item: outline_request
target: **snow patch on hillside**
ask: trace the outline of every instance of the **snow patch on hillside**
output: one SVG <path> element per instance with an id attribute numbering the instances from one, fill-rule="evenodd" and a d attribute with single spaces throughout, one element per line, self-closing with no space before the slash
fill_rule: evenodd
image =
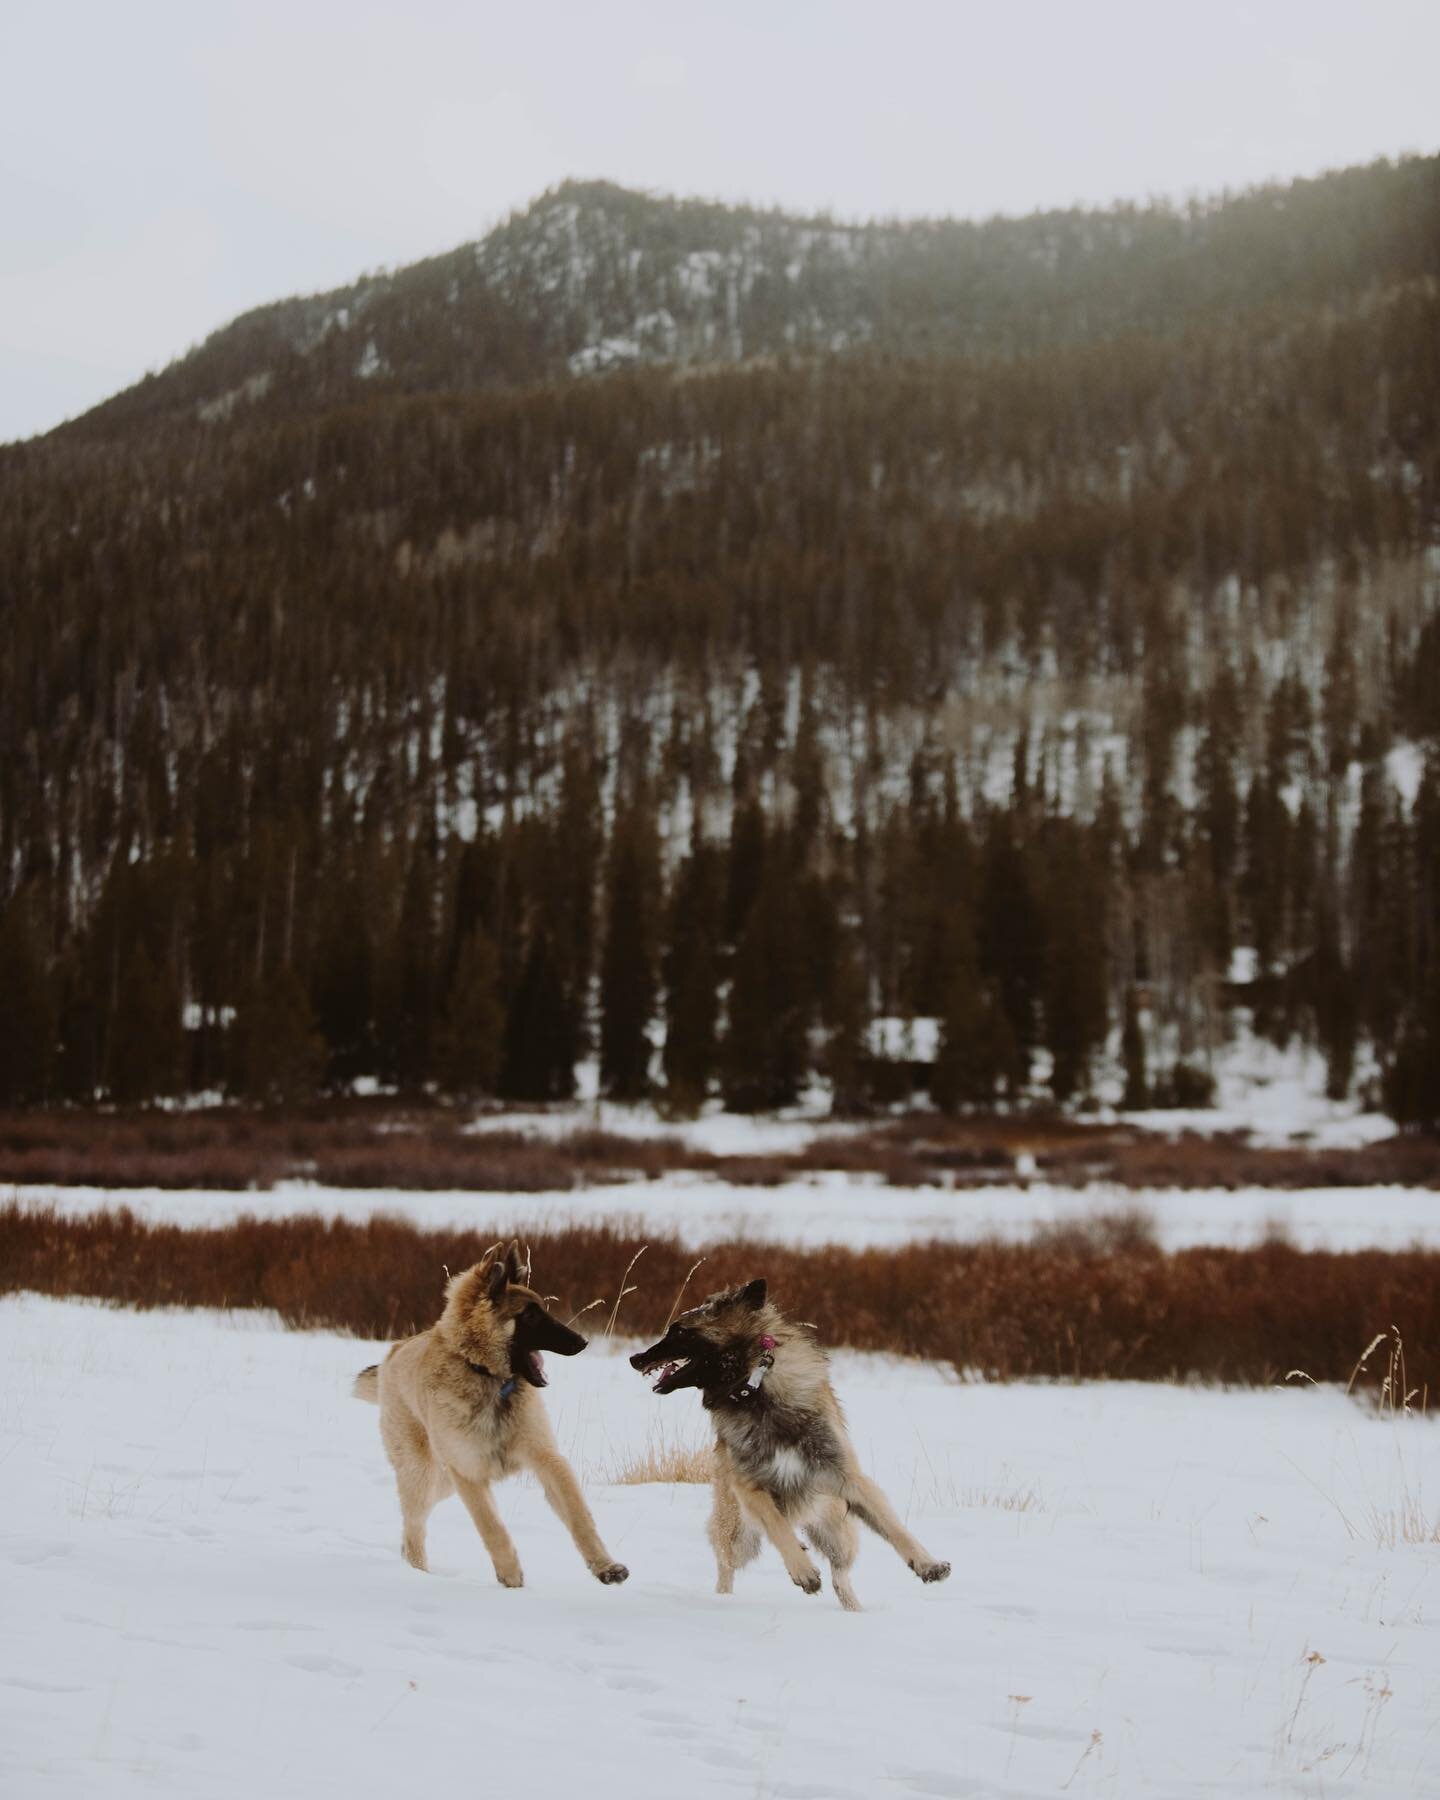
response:
<path id="1" fill-rule="evenodd" d="M 196 407 L 197 416 L 203 423 L 216 423 L 228 420 L 237 407 L 253 404 L 267 394 L 272 384 L 272 374 L 269 370 L 260 372 L 245 381 L 210 400 L 201 402 Z"/>
<path id="2" fill-rule="evenodd" d="M 1403 740 L 1393 746 L 1385 758 L 1386 773 L 1391 786 L 1398 792 L 1406 808 L 1413 808 L 1418 795 L 1425 768 L 1426 752 L 1424 744 Z"/>

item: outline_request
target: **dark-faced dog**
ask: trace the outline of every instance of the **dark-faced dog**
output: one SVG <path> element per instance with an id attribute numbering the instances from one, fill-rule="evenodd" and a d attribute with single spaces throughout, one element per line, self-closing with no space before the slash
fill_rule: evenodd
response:
<path id="1" fill-rule="evenodd" d="M 860 1609 L 848 1575 L 859 1547 L 854 1518 L 886 1540 L 924 1582 L 948 1578 L 950 1564 L 936 1561 L 903 1526 L 880 1488 L 860 1470 L 827 1371 L 826 1359 L 809 1328 L 790 1323 L 767 1299 L 764 1279 L 710 1297 L 676 1319 L 659 1342 L 629 1359 L 640 1373 L 659 1372 L 653 1391 L 661 1395 L 698 1387 L 715 1429 L 714 1505 L 707 1530 L 717 1558 L 717 1593 L 731 1593 L 735 1571 L 759 1555 L 762 1531 L 777 1548 L 793 1581 L 806 1593 L 818 1592 L 822 1580 L 795 1533 L 803 1525 L 812 1546 L 830 1562 L 834 1592 L 847 1611 Z"/>
<path id="2" fill-rule="evenodd" d="M 396 1476 L 403 1521 L 402 1556 L 417 1569 L 426 1570 L 426 1523 L 436 1502 L 457 1491 L 476 1524 L 502 1586 L 523 1586 L 522 1566 L 492 1498 L 492 1484 L 525 1468 L 534 1473 L 592 1573 L 604 1584 L 624 1582 L 629 1572 L 603 1546 L 575 1475 L 559 1451 L 537 1390 L 547 1385 L 542 1352 L 571 1356 L 584 1349 L 588 1340 L 549 1315 L 539 1294 L 528 1286 L 529 1273 L 514 1242 L 503 1256 L 494 1253 L 448 1281 L 443 1314 L 434 1327 L 392 1347 L 383 1364 L 364 1369 L 353 1384 L 356 1397 L 379 1404 L 382 1440 Z"/>

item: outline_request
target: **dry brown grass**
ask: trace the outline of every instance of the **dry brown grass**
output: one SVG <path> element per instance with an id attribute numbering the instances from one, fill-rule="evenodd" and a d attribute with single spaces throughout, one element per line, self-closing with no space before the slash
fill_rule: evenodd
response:
<path id="1" fill-rule="evenodd" d="M 1334 1494 L 1315 1484 L 1331 1503 L 1352 1539 L 1368 1535 L 1382 1549 L 1392 1550 L 1403 1544 L 1424 1545 L 1440 1542 L 1440 1515 L 1428 1506 L 1420 1476 L 1407 1455 L 1408 1443 L 1403 1428 L 1428 1417 L 1429 1383 L 1411 1384 L 1405 1341 L 1400 1328 L 1394 1324 L 1375 1334 L 1357 1359 L 1346 1384 L 1346 1394 L 1358 1394 L 1370 1404 L 1380 1419 L 1391 1425 L 1391 1465 L 1378 1498 L 1367 1481 L 1376 1472 L 1367 1466 L 1365 1490 L 1352 1518 Z M 1312 1381 L 1308 1370 L 1293 1369 L 1286 1380 Z"/>
<path id="2" fill-rule="evenodd" d="M 526 1134 L 520 1117 L 515 1127 L 475 1133 L 465 1130 L 466 1116 L 437 1104 L 406 1106 L 390 1100 L 337 1102 L 288 1111 L 217 1107 L 182 1113 L 66 1111 L 0 1114 L 0 1181 L 7 1185 L 71 1185 L 245 1190 L 271 1188 L 277 1181 L 301 1178 L 340 1188 L 536 1192 L 661 1175 L 688 1162 L 685 1146 L 580 1129 L 556 1141 Z"/>
<path id="3" fill-rule="evenodd" d="M 1440 1252 L 1303 1252 L 1278 1241 L 1247 1249 L 1199 1248 L 1164 1254 L 1129 1220 L 1121 1226 L 1018 1244 L 913 1244 L 886 1250 L 720 1243 L 708 1247 L 703 1286 L 710 1291 L 764 1273 L 779 1304 L 792 1316 L 815 1322 L 825 1343 L 939 1359 L 968 1375 L 989 1380 L 1096 1377 L 1271 1384 L 1298 1366 L 1320 1381 L 1347 1381 L 1358 1347 L 1394 1322 L 1409 1347 L 1409 1387 L 1434 1389 L 1440 1369 Z M 446 1268 L 465 1267 L 499 1234 L 496 1229 L 425 1231 L 394 1217 L 355 1223 L 304 1216 L 192 1229 L 142 1222 L 123 1209 L 77 1219 L 13 1204 L 0 1208 L 0 1289 L 85 1296 L 141 1307 L 172 1305 L 272 1308 L 291 1326 L 339 1329 L 369 1338 L 395 1338 L 430 1325 L 437 1311 Z M 646 1233 L 644 1259 L 633 1264 L 642 1239 L 619 1224 L 519 1233 L 533 1248 L 537 1279 L 563 1316 L 601 1295 L 609 1309 L 635 1267 L 623 1318 L 635 1335 L 657 1335 L 695 1255 L 676 1241 Z"/>
<path id="4" fill-rule="evenodd" d="M 1395 1184 L 1440 1187 L 1440 1140 L 1422 1135 L 1399 1135 L 1362 1148 L 1318 1150 L 1299 1145 L 1281 1148 L 1254 1147 L 1238 1133 L 1181 1133 L 1172 1137 L 1123 1125 L 1103 1126 L 1059 1115 L 981 1115 L 950 1120 L 936 1114 L 916 1113 L 883 1123 L 834 1145 L 812 1146 L 800 1160 L 825 1159 L 825 1166 L 878 1171 L 899 1184 L 916 1185 L 942 1178 L 956 1186 L 971 1187 L 1015 1179 L 1017 1159 L 1032 1157 L 1038 1178 L 1059 1185 L 1084 1186 L 1101 1181 L 1134 1188 L 1293 1188 Z"/>
<path id="5" fill-rule="evenodd" d="M 617 1485 L 634 1485 L 656 1483 L 709 1484 L 713 1471 L 713 1452 L 709 1445 L 695 1445 L 671 1439 L 663 1431 L 651 1437 L 642 1450 L 625 1452 L 612 1464 L 606 1465 L 600 1472 L 601 1479 Z"/>
<path id="6" fill-rule="evenodd" d="M 1073 1187 L 1103 1181 L 1131 1187 L 1305 1187 L 1394 1183 L 1440 1186 L 1440 1140 L 1402 1136 L 1359 1150 L 1254 1149 L 1233 1135 L 1166 1137 L 1047 1114 L 978 1116 L 952 1120 L 933 1113 L 911 1113 L 857 1133 L 819 1136 L 801 1150 L 783 1154 L 718 1156 L 670 1138 L 635 1138 L 583 1127 L 554 1138 L 527 1135 L 524 1113 L 508 1115 L 504 1128 L 467 1131 L 468 1114 L 442 1103 L 376 1099 L 324 1101 L 305 1108 L 265 1110 L 220 1106 L 190 1112 L 62 1110 L 0 1114 L 0 1184 L 245 1190 L 297 1178 L 343 1188 L 533 1192 L 661 1177 L 678 1169 L 707 1174 L 737 1185 L 765 1187 L 826 1170 L 876 1176 L 894 1186 L 973 1186 L 1016 1179 L 1018 1159 L 1030 1158 L 1040 1179 Z"/>

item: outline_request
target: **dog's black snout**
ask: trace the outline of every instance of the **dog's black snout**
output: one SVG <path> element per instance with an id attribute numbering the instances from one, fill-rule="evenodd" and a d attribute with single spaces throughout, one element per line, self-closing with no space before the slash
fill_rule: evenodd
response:
<path id="1" fill-rule="evenodd" d="M 644 1358 L 643 1353 L 636 1353 L 629 1358 L 630 1366 L 638 1372 L 643 1372 L 643 1366 Z"/>

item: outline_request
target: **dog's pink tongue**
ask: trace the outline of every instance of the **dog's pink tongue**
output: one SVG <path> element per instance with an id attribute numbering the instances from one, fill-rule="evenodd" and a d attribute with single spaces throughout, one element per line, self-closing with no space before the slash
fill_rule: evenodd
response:
<path id="1" fill-rule="evenodd" d="M 676 1371 L 678 1366 L 676 1362 L 670 1361 L 663 1366 L 656 1384 L 657 1387 L 670 1378 Z"/>

